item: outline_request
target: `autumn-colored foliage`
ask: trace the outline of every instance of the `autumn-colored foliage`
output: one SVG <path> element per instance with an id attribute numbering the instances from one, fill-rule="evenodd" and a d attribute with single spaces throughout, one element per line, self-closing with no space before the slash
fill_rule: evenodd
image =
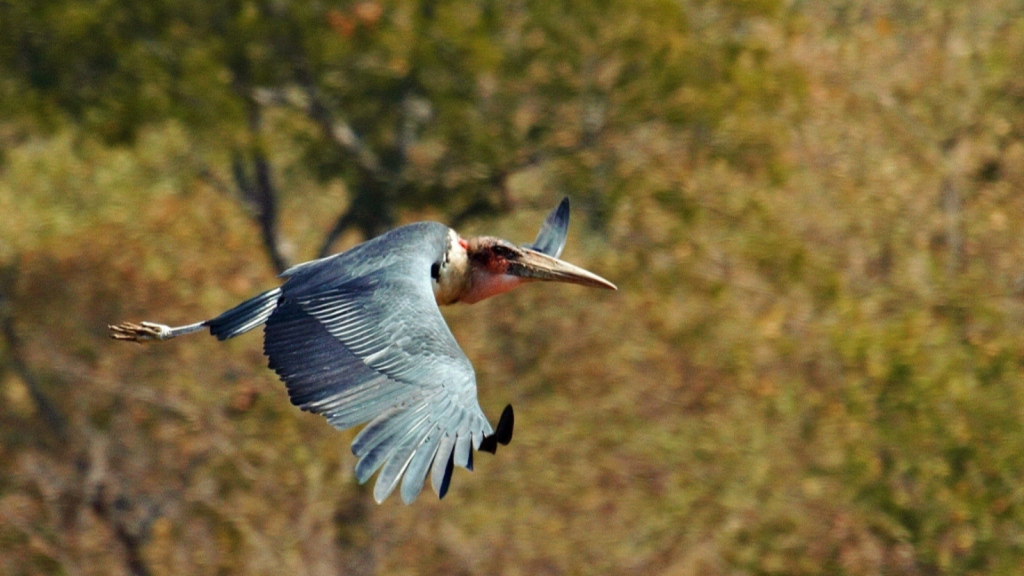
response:
<path id="1" fill-rule="evenodd" d="M 627 0 L 570 3 L 445 1 L 84 3 L 0 2 L 0 574 L 1017 574 L 1024 562 L 1024 115 L 1024 14 L 1018 2 Z M 619 284 L 617 293 L 554 285 L 528 286 L 485 302 L 443 311 L 477 372 L 482 407 L 494 420 L 507 402 L 516 406 L 516 438 L 494 457 L 479 454 L 473 474 L 458 470 L 444 501 L 425 493 L 410 507 L 393 498 L 379 507 L 353 477 L 352 437 L 291 406 L 254 333 L 221 344 L 203 334 L 148 347 L 107 340 L 105 325 L 127 319 L 182 323 L 206 319 L 275 284 L 279 267 L 347 247 L 386 227 L 428 218 L 525 243 L 564 193 L 575 208 L 565 257 Z"/>

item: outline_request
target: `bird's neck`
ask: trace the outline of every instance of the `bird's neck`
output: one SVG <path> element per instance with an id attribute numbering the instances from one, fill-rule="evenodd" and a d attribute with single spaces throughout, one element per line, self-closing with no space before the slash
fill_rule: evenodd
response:
<path id="1" fill-rule="evenodd" d="M 448 248 L 445 256 L 440 264 L 437 277 L 433 283 L 433 289 L 437 305 L 449 305 L 460 301 L 472 283 L 470 265 L 465 243 L 454 230 L 449 230 L 449 239 Z"/>
<path id="2" fill-rule="evenodd" d="M 493 296 L 507 292 L 529 281 L 529 279 L 504 273 L 496 274 L 474 269 L 470 275 L 468 289 L 464 291 L 458 301 L 463 303 L 472 304 Z"/>

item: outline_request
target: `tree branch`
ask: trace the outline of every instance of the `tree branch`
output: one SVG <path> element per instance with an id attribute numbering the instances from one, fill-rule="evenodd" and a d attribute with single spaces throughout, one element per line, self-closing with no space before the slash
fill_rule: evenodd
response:
<path id="1" fill-rule="evenodd" d="M 109 525 L 115 539 L 122 545 L 130 574 L 134 576 L 150 576 L 152 573 L 144 557 L 143 548 L 150 535 L 152 525 L 161 513 L 159 504 L 143 497 L 148 504 L 144 505 L 143 515 L 134 522 L 129 518 L 136 506 L 124 493 L 112 499 L 108 498 L 108 481 L 106 451 L 106 442 L 94 442 L 90 446 L 88 458 L 81 463 L 81 469 L 84 474 L 81 484 L 84 488 L 85 502 L 99 519 Z"/>
<path id="2" fill-rule="evenodd" d="M 104 486 L 101 485 L 97 493 L 92 500 L 91 504 L 94 512 L 98 517 L 109 524 L 114 533 L 115 538 L 121 543 L 125 551 L 126 559 L 130 573 L 134 576 L 150 576 L 152 573 L 145 561 L 142 551 L 143 538 L 129 530 L 125 523 L 115 518 L 104 497 Z M 114 506 L 121 508 L 128 507 L 127 503 L 119 499 Z"/>
<path id="3" fill-rule="evenodd" d="M 236 154 L 232 161 L 232 172 L 243 203 L 252 211 L 253 218 L 259 226 L 264 247 L 272 265 L 279 274 L 289 267 L 287 260 L 279 250 L 277 228 L 277 210 L 276 191 L 272 183 L 269 163 L 261 151 L 256 150 L 252 152 L 255 178 L 250 177 L 246 169 L 246 161 L 240 154 Z"/>
<path id="4" fill-rule="evenodd" d="M 233 90 L 243 101 L 247 109 L 249 130 L 252 138 L 250 153 L 255 177 L 251 179 L 244 165 L 248 162 L 239 154 L 235 154 L 232 161 L 232 167 L 235 181 L 243 199 L 254 212 L 254 217 L 259 226 L 265 250 L 273 266 L 279 274 L 289 267 L 289 263 L 280 251 L 278 240 L 277 219 L 277 194 L 272 181 L 270 164 L 265 155 L 260 137 L 263 119 L 258 91 L 252 89 L 250 63 L 243 59 L 235 63 L 233 70 L 235 74 L 232 84 Z"/>
<path id="5" fill-rule="evenodd" d="M 318 252 L 318 258 L 328 257 L 333 245 L 342 234 L 357 223 L 354 210 L 350 208 L 337 218 L 331 229 L 325 237 Z"/>
<path id="6" fill-rule="evenodd" d="M 262 151 L 258 150 L 253 152 L 253 159 L 256 175 L 255 198 L 258 208 L 257 216 L 265 248 L 277 272 L 281 273 L 289 267 L 287 260 L 280 252 L 277 235 L 277 194 L 272 182 L 270 166 Z"/>
<path id="7" fill-rule="evenodd" d="M 0 331 L 7 342 L 10 359 L 10 365 L 14 372 L 24 384 L 44 421 L 51 428 L 62 443 L 67 442 L 67 423 L 65 418 L 43 391 L 41 384 L 29 368 L 23 357 L 22 350 L 22 344 L 15 328 L 13 314 L 10 302 L 6 294 L 6 289 L 9 284 L 9 277 L 13 272 L 13 265 L 4 270 L 4 280 L 0 286 Z"/>
<path id="8" fill-rule="evenodd" d="M 379 158 L 362 140 L 352 127 L 346 122 L 336 117 L 327 106 L 308 73 L 300 69 L 297 74 L 307 100 L 305 110 L 308 116 L 321 127 L 323 132 L 328 139 L 355 159 L 357 165 L 367 176 L 380 180 L 385 180 L 389 178 Z"/>
<path id="9" fill-rule="evenodd" d="M 471 203 L 455 214 L 450 221 L 453 228 L 459 227 L 467 220 L 487 214 L 506 212 L 512 209 L 513 205 L 512 195 L 509 189 L 509 180 L 514 174 L 531 167 L 537 166 L 545 162 L 569 156 L 584 151 L 590 147 L 591 143 L 581 143 L 576 145 L 546 152 L 537 152 L 525 156 L 500 169 L 494 171 L 487 179 L 487 185 L 496 191 L 498 198 L 497 202 L 479 199 Z"/>
<path id="10" fill-rule="evenodd" d="M 307 67 L 300 63 L 296 68 L 295 77 L 305 96 L 305 100 L 298 99 L 279 89 L 262 88 L 252 91 L 249 100 L 252 106 L 288 105 L 301 110 L 320 127 L 326 139 L 352 158 L 358 174 L 358 181 L 353 188 L 357 190 L 349 208 L 339 216 L 325 236 L 318 251 L 318 258 L 329 255 L 334 242 L 351 227 L 357 226 L 370 236 L 377 231 L 381 222 L 390 219 L 386 216 L 391 212 L 386 205 L 384 211 L 374 211 L 373 206 L 381 204 L 382 198 L 386 204 L 398 176 L 386 169 L 375 152 L 367 146 L 347 122 L 336 118 L 323 100 Z M 234 165 L 235 178 L 248 202 L 259 214 L 266 214 L 262 206 L 266 204 L 267 196 L 261 193 L 259 182 L 254 185 L 240 168 L 240 162 L 236 161 Z M 258 111 L 252 111 L 249 124 L 254 131 L 258 129 Z M 257 157 L 257 180 L 259 180 L 259 158 Z M 266 236 L 267 223 L 262 222 Z M 264 184 L 270 184 L 268 179 Z"/>
<path id="11" fill-rule="evenodd" d="M 245 167 L 246 162 L 239 153 L 235 155 L 231 164 L 235 181 L 243 199 L 254 212 L 254 217 L 259 226 L 265 250 L 275 270 L 280 273 L 289 268 L 289 263 L 280 250 L 278 239 L 277 220 L 278 211 L 277 200 L 277 192 L 272 181 L 270 164 L 259 142 L 259 137 L 262 127 L 262 115 L 259 101 L 252 92 L 242 85 L 236 88 L 248 105 L 250 132 L 257 143 L 252 145 L 251 153 L 254 175 L 251 179 Z"/>

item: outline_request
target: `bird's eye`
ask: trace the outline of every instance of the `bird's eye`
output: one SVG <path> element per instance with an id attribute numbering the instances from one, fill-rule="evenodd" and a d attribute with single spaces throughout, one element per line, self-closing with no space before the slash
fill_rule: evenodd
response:
<path id="1" fill-rule="evenodd" d="M 435 280 L 439 280 L 440 267 L 440 263 L 436 262 L 431 265 L 431 277 Z"/>

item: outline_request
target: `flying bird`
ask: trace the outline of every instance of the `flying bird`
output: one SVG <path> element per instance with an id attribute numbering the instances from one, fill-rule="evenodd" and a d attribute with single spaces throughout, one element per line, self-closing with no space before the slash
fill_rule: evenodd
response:
<path id="1" fill-rule="evenodd" d="M 400 227 L 339 254 L 301 264 L 284 271 L 285 283 L 250 299 L 212 319 L 177 327 L 150 322 L 109 325 L 111 339 L 134 341 L 162 341 L 207 329 L 220 340 L 230 339 L 264 324 L 264 351 L 270 366 L 285 383 L 291 402 L 303 410 L 322 415 L 339 431 L 367 423 L 354 439 L 351 450 L 359 458 L 354 472 L 362 484 L 380 469 L 373 493 L 377 503 L 383 502 L 401 482 L 401 497 L 408 505 L 420 494 L 428 472 L 437 497 L 446 495 L 454 466 L 472 469 L 474 449 L 493 453 L 511 440 L 514 420 L 511 405 L 505 408 L 494 430 L 479 406 L 474 368 L 455 340 L 439 310 L 439 305 L 471 304 L 533 281 L 557 281 L 615 290 L 613 283 L 558 258 L 565 244 L 569 221 L 568 197 L 548 215 L 533 244 L 520 246 L 489 236 L 464 238 L 450 228 L 437 222 L 420 222 Z"/>

